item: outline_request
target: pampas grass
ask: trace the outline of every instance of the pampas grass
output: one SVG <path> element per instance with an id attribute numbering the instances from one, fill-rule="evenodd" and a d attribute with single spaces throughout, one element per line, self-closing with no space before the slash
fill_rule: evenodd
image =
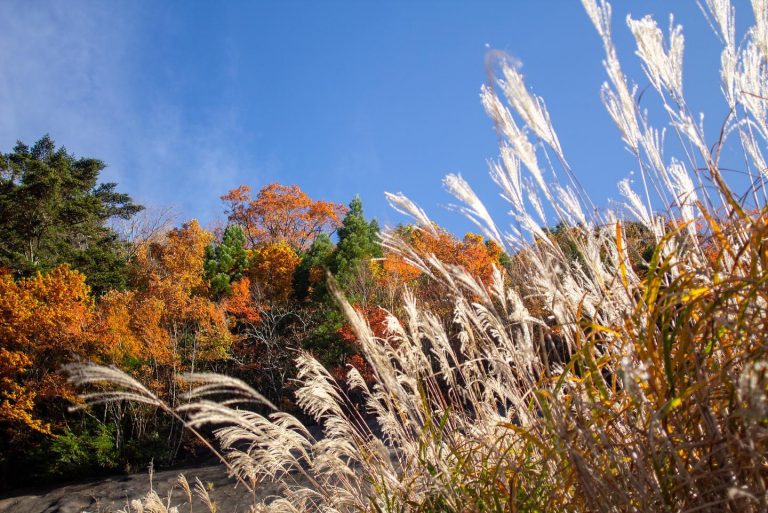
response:
<path id="1" fill-rule="evenodd" d="M 768 363 L 768 232 L 763 151 L 768 135 L 768 5 L 761 0 L 752 1 L 756 22 L 736 45 L 734 9 L 726 0 L 708 0 L 701 6 L 724 46 L 721 58 L 722 91 L 732 112 L 717 141 L 706 142 L 703 128 L 685 102 L 682 69 L 684 40 L 682 28 L 672 23 L 666 36 L 652 18 L 627 19 L 644 70 L 670 121 L 666 129 L 654 128 L 636 101 L 637 86 L 624 75 L 612 39 L 611 7 L 606 1 L 582 0 L 604 46 L 607 77 L 601 96 L 625 146 L 636 157 L 642 188 L 637 192 L 624 180 L 618 187 L 627 204 L 618 212 L 596 212 L 576 180 L 543 99 L 531 93 L 516 65 L 495 53 L 496 79 L 481 90 L 481 100 L 501 136 L 500 159 L 490 164 L 491 175 L 511 207 L 511 228 L 501 229 L 464 178 L 449 175 L 444 184 L 486 236 L 502 244 L 525 277 L 516 277 L 496 268 L 491 284 L 484 284 L 463 269 L 415 252 L 393 233 L 384 233 L 382 243 L 424 272 L 453 307 L 448 323 L 404 289 L 398 311 L 388 314 L 386 337 L 378 338 L 330 278 L 330 288 L 356 335 L 376 380 L 370 388 L 353 367 L 342 386 L 309 353 L 298 356 L 298 405 L 322 426 L 323 436 L 315 437 L 291 414 L 249 412 L 242 401 L 272 407 L 259 393 L 233 378 L 209 375 L 185 377 L 193 387 L 187 403 L 172 412 L 194 431 L 213 425 L 226 466 L 253 496 L 253 511 L 400 511 L 755 512 L 768 510 Z M 87 404 L 124 399 L 160 404 L 145 388 L 119 372 L 91 365 L 69 367 L 76 385 L 110 382 L 118 387 L 84 395 Z M 730 143 L 741 149 L 751 183 L 747 194 L 736 194 L 719 171 L 722 150 Z M 400 193 L 387 195 L 394 208 L 412 216 L 421 229 L 434 230 L 425 211 Z M 648 233 L 655 248 L 648 262 L 629 257 L 633 225 Z M 348 389 L 360 394 L 376 425 L 375 430 L 344 393 Z M 662 150 L 667 129 L 679 139 L 681 154 L 667 157 Z M 266 480 L 281 484 L 281 497 L 260 498 L 256 490 Z M 566 252 L 546 228 L 559 223 L 574 254 Z"/>
<path id="2" fill-rule="evenodd" d="M 131 500 L 124 509 L 118 511 L 117 513 L 183 513 L 185 506 L 190 513 L 194 511 L 195 498 L 205 509 L 206 513 L 218 513 L 218 507 L 211 499 L 208 491 L 200 480 L 196 479 L 193 487 L 191 487 L 185 476 L 180 474 L 176 483 L 184 493 L 187 499 L 186 504 L 178 505 L 171 505 L 174 488 L 171 489 L 163 500 L 153 489 L 147 495 L 140 499 Z M 152 478 L 152 472 L 150 469 L 150 487 Z"/>

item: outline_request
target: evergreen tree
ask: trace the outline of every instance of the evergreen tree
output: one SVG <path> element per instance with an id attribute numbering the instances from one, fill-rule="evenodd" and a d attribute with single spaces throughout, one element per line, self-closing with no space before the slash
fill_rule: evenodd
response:
<path id="1" fill-rule="evenodd" d="M 314 241 L 309 251 L 304 254 L 294 276 L 294 281 L 295 297 L 300 300 L 310 299 L 310 296 L 315 299 L 319 299 L 323 297 L 327 291 L 325 285 L 325 271 L 329 268 L 333 254 L 335 250 L 335 246 L 327 234 L 321 233 Z"/>
<path id="2" fill-rule="evenodd" d="M 246 237 L 240 225 L 231 224 L 225 229 L 221 243 L 209 245 L 206 249 L 204 266 L 206 279 L 210 280 L 211 293 L 215 296 L 220 296 L 230 292 L 230 284 L 240 279 L 247 265 L 247 253 L 245 249 Z"/>
<path id="3" fill-rule="evenodd" d="M 126 264 L 127 256 L 126 245 L 106 223 L 113 218 L 129 219 L 144 208 L 135 204 L 127 194 L 117 192 L 115 183 L 98 184 L 98 178 L 105 165 L 102 161 L 91 158 L 77 158 L 62 147 L 57 149 L 53 140 L 47 135 L 30 147 L 18 141 L 12 153 L 0 154 L 0 266 L 12 270 L 17 277 L 33 275 L 36 271 L 47 271 L 65 262 L 87 275 L 89 284 L 97 294 L 112 288 L 124 288 L 127 278 Z"/>
<path id="4" fill-rule="evenodd" d="M 342 226 L 337 231 L 339 239 L 336 251 L 333 256 L 331 268 L 340 284 L 344 287 L 350 284 L 354 277 L 366 272 L 368 261 L 372 258 L 382 257 L 382 251 L 378 238 L 379 228 L 376 219 L 369 222 L 364 219 L 362 201 L 357 195 L 349 205 L 349 210 L 342 222 Z"/>

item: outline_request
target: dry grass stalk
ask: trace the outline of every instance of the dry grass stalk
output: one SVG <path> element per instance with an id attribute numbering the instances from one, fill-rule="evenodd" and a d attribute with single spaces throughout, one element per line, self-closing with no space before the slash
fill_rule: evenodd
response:
<path id="1" fill-rule="evenodd" d="M 425 272 L 453 303 L 453 318 L 446 322 L 404 290 L 398 315 L 389 315 L 387 336 L 379 339 L 331 281 L 331 289 L 355 331 L 376 379 L 371 389 L 353 368 L 345 388 L 308 354 L 300 355 L 298 404 L 323 426 L 323 437 L 315 438 L 296 418 L 284 413 L 259 414 L 239 407 L 244 399 L 265 405 L 263 397 L 243 383 L 223 376 L 197 376 L 187 404 L 174 412 L 192 430 L 212 424 L 231 472 L 253 492 L 263 480 L 282 484 L 283 497 L 254 498 L 253 511 L 582 511 L 586 512 L 711 511 L 753 512 L 767 511 L 768 445 L 768 366 L 765 362 L 768 339 L 768 217 L 763 150 L 768 137 L 768 4 L 762 0 L 752 2 L 757 21 L 737 48 L 732 7 L 727 0 L 707 0 L 704 8 L 724 46 L 721 61 L 722 90 L 732 113 L 712 150 L 704 139 L 704 132 L 685 102 L 682 77 L 683 28 L 671 25 L 667 41 L 653 19 L 627 20 L 648 78 L 669 117 L 669 125 L 680 141 L 681 155 L 667 159 L 662 150 L 665 131 L 652 127 L 635 100 L 637 87 L 624 76 L 611 37 L 611 6 L 603 0 L 582 0 L 603 44 L 608 79 L 602 90 L 604 104 L 637 161 L 643 186 L 639 194 L 624 180 L 619 189 L 628 202 L 622 212 L 595 213 L 574 179 L 563 185 L 555 177 L 573 175 L 543 100 L 530 92 L 518 68 L 502 57 L 498 81 L 482 89 L 482 101 L 501 135 L 500 161 L 491 163 L 491 175 L 512 207 L 513 227 L 502 231 L 466 181 L 449 175 L 445 186 L 464 206 L 460 207 L 489 237 L 506 246 L 515 263 L 525 268 L 524 281 L 498 270 L 487 287 L 462 269 L 416 253 L 390 233 L 382 242 Z M 84 397 L 91 403 L 124 398 L 158 404 L 143 387 L 117 372 L 93 366 L 72 367 L 75 384 L 114 383 L 123 391 L 101 391 Z M 750 192 L 740 198 L 725 181 L 719 163 L 728 142 L 735 141 L 749 164 Z M 412 216 L 423 229 L 433 229 L 425 212 L 401 194 L 387 195 L 395 208 Z M 647 262 L 631 256 L 634 229 L 646 232 L 655 249 Z M 374 431 L 344 394 L 348 388 L 361 393 L 381 432 Z M 558 241 L 545 228 L 558 222 L 567 227 Z M 150 511 L 160 500 L 150 496 L 134 511 Z"/>

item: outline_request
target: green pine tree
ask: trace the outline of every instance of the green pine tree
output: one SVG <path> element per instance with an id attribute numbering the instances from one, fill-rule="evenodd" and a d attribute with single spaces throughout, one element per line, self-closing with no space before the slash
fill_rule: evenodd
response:
<path id="1" fill-rule="evenodd" d="M 313 299 L 317 300 L 325 297 L 327 292 L 324 279 L 319 283 L 312 284 L 310 274 L 313 269 L 328 269 L 331 263 L 331 259 L 336 248 L 328 235 L 322 232 L 314 241 L 309 251 L 302 256 L 302 259 L 294 274 L 294 287 L 295 297 L 301 301 L 308 299 Z M 313 298 L 309 298 L 311 288 L 313 288 L 312 294 Z"/>
<path id="2" fill-rule="evenodd" d="M 338 232 L 339 240 L 336 251 L 333 256 L 331 268 L 342 288 L 348 286 L 355 276 L 366 271 L 368 261 L 372 258 L 382 257 L 382 250 L 378 239 L 379 227 L 376 219 L 368 222 L 364 218 L 362 201 L 357 195 L 349 205 L 349 211 L 343 220 Z"/>
<path id="3" fill-rule="evenodd" d="M 44 272 L 62 263 L 67 263 L 87 276 L 88 283 L 98 295 L 111 288 L 124 288 L 127 282 L 127 246 L 108 225 L 109 220 L 116 218 L 129 219 L 144 208 L 135 204 L 127 194 L 117 192 L 115 183 L 98 183 L 98 178 L 105 165 L 102 161 L 91 158 L 77 158 L 62 147 L 57 149 L 53 140 L 47 135 L 30 147 L 18 141 L 12 153 L 0 154 L 0 266 L 11 270 L 18 276 L 27 276 L 39 271 Z"/>
<path id="4" fill-rule="evenodd" d="M 222 240 L 219 244 L 211 244 L 206 249 L 204 266 L 206 277 L 210 281 L 212 294 L 216 297 L 229 293 L 231 289 L 231 283 L 240 279 L 247 266 L 247 253 L 245 249 L 246 239 L 241 226 L 232 224 L 225 229 Z"/>

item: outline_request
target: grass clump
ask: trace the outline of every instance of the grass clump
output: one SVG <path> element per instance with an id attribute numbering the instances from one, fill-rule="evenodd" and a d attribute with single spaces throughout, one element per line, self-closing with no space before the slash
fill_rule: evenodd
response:
<path id="1" fill-rule="evenodd" d="M 723 92 L 732 112 L 714 146 L 708 145 L 682 94 L 683 29 L 672 26 L 667 40 L 652 18 L 628 19 L 648 79 L 669 118 L 683 157 L 667 159 L 661 149 L 662 132 L 652 127 L 635 99 L 636 87 L 624 77 L 611 37 L 611 10 L 608 2 L 582 1 L 605 47 L 608 79 L 601 94 L 628 150 L 636 157 L 644 190 L 635 193 L 627 180 L 619 184 L 626 203 L 621 212 L 597 212 L 577 183 L 542 100 L 530 93 L 518 69 L 501 55 L 491 65 L 498 78 L 482 90 L 483 104 L 496 125 L 501 141 L 499 161 L 491 163 L 491 175 L 512 207 L 513 227 L 502 231 L 463 177 L 447 176 L 445 187 L 464 204 L 460 209 L 509 255 L 508 270 L 496 269 L 490 283 L 480 281 L 460 267 L 417 253 L 393 232 L 382 233 L 383 244 L 423 272 L 452 306 L 449 317 L 435 312 L 403 289 L 398 307 L 387 313 L 387 334 L 377 337 L 330 279 L 329 285 L 354 331 L 375 379 L 371 387 L 353 367 L 342 385 L 308 353 L 298 356 L 298 405 L 322 426 L 322 436 L 311 432 L 293 416 L 273 410 L 263 415 L 245 407 L 248 402 L 267 408 L 269 402 L 243 382 L 222 376 L 193 374 L 185 378 L 195 385 L 182 405 L 172 412 L 194 430 L 214 424 L 222 460 L 253 498 L 253 511 L 644 512 L 765 511 L 768 507 L 768 366 L 765 353 L 768 334 L 768 215 L 761 148 L 768 138 L 768 9 L 764 1 L 753 1 L 756 22 L 737 48 L 730 2 L 709 0 L 704 8 L 723 43 L 722 68 Z M 156 404 L 160 402 L 138 383 L 109 369 L 81 365 L 69 367 L 77 384 L 113 381 L 119 391 L 88 396 L 91 401 L 130 399 Z M 722 176 L 720 160 L 734 148 L 747 163 L 748 191 L 739 197 Z M 412 214 L 423 230 L 435 230 L 425 213 L 400 193 L 388 196 L 396 209 Z M 259 485 L 266 480 L 282 485 L 280 497 L 259 497 Z M 362 411 L 349 397 L 350 390 L 366 404 Z"/>

